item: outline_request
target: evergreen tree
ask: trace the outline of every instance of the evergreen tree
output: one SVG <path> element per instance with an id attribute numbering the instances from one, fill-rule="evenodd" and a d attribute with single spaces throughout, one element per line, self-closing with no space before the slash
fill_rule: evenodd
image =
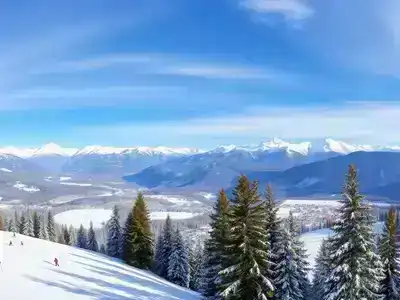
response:
<path id="1" fill-rule="evenodd" d="M 68 229 L 68 233 L 70 240 L 70 245 L 76 245 L 76 231 L 71 224 Z"/>
<path id="2" fill-rule="evenodd" d="M 134 261 L 133 252 L 132 242 L 133 238 L 133 213 L 134 212 L 130 211 L 125 222 L 125 224 L 123 232 L 123 253 L 122 258 L 127 264 L 132 265 L 133 265 L 133 259 Z"/>
<path id="3" fill-rule="evenodd" d="M 266 222 L 265 203 L 261 201 L 258 192 L 258 186 L 257 182 L 250 183 L 246 176 L 242 175 L 238 180 L 233 192 L 232 206 L 229 213 L 230 235 L 227 244 L 225 255 L 227 259 L 228 267 L 220 272 L 222 276 L 221 294 L 224 299 L 234 300 L 245 299 L 257 300 L 266 299 L 273 291 L 273 286 L 269 278 L 265 277 L 267 265 L 269 265 L 268 256 L 269 247 L 268 242 L 268 234 L 266 228 Z"/>
<path id="4" fill-rule="evenodd" d="M 90 227 L 89 227 L 87 243 L 87 247 L 86 249 L 97 252 L 99 251 L 99 249 L 95 233 L 93 228 L 93 224 L 94 223 L 90 222 Z"/>
<path id="5" fill-rule="evenodd" d="M 99 252 L 103 254 L 107 254 L 106 248 L 104 244 L 101 244 Z"/>
<path id="6" fill-rule="evenodd" d="M 20 220 L 18 214 L 16 210 L 14 210 L 14 220 L 15 232 L 21 233 L 20 226 Z"/>
<path id="7" fill-rule="evenodd" d="M 339 210 L 339 220 L 334 224 L 333 228 L 334 234 L 329 239 L 329 247 L 330 267 L 328 279 L 326 280 L 325 287 L 324 300 L 357 300 L 361 299 L 372 300 L 380 298 L 379 291 L 379 282 L 382 277 L 382 271 L 380 261 L 376 251 L 372 233 L 372 218 L 369 206 L 364 203 L 363 197 L 359 192 L 358 187 L 357 172 L 355 166 L 351 165 L 348 172 L 342 195 L 342 205 Z"/>
<path id="8" fill-rule="evenodd" d="M 45 223 L 45 220 L 43 215 L 41 219 L 41 224 L 40 229 L 39 238 L 43 240 L 48 240 L 47 227 Z"/>
<path id="9" fill-rule="evenodd" d="M 175 233 L 173 242 L 172 249 L 169 259 L 168 273 L 168 277 L 170 281 L 176 284 L 187 288 L 189 285 L 190 277 L 189 256 L 188 249 L 185 244 L 183 240 L 182 236 L 178 228 Z"/>
<path id="10" fill-rule="evenodd" d="M 1 213 L 0 216 L 0 231 L 5 231 L 6 229 L 5 222 L 4 224 L 4 219 Z"/>
<path id="11" fill-rule="evenodd" d="M 119 258 L 123 257 L 122 256 L 122 243 L 123 237 L 122 230 L 120 224 L 120 220 L 118 207 L 114 206 L 111 217 L 108 223 L 107 240 L 107 254 L 112 257 Z"/>
<path id="12" fill-rule="evenodd" d="M 143 269 L 150 269 L 154 253 L 154 245 L 152 231 L 151 233 L 150 215 L 142 193 L 139 192 L 133 210 L 132 238 L 133 258 L 132 265 L 138 268 Z"/>
<path id="13" fill-rule="evenodd" d="M 10 232 L 16 232 L 16 230 L 14 220 L 13 218 L 10 218 L 7 225 L 7 230 Z"/>
<path id="14" fill-rule="evenodd" d="M 313 282 L 312 291 L 314 300 L 324 299 L 325 295 L 325 281 L 328 279 L 330 263 L 329 256 L 328 240 L 324 239 L 321 244 L 317 255 L 315 259 L 315 266 Z"/>
<path id="15" fill-rule="evenodd" d="M 379 251 L 383 265 L 384 275 L 381 285 L 383 297 L 382 300 L 400 300 L 400 295 L 399 293 L 400 289 L 400 279 L 399 256 L 400 245 L 396 238 L 396 235 L 398 231 L 397 214 L 395 208 L 392 207 L 389 211 L 385 224 L 383 234 L 380 240 Z"/>
<path id="16" fill-rule="evenodd" d="M 48 211 L 47 222 L 47 233 L 49 241 L 55 242 L 56 241 L 56 237 L 55 224 L 53 215 L 51 211 L 51 210 Z"/>
<path id="17" fill-rule="evenodd" d="M 25 228 L 26 230 L 24 234 L 25 235 L 32 237 L 34 236 L 33 225 L 32 215 L 28 209 L 26 212 L 26 217 L 27 223 L 26 221 L 27 226 Z"/>
<path id="18" fill-rule="evenodd" d="M 88 243 L 87 242 L 87 234 L 86 230 L 83 226 L 82 224 L 81 224 L 77 234 L 77 242 L 76 246 L 79 248 L 87 249 L 86 248 Z"/>
<path id="19" fill-rule="evenodd" d="M 218 198 L 214 206 L 213 214 L 210 216 L 211 220 L 211 224 L 210 238 L 206 241 L 204 253 L 206 253 L 203 264 L 201 274 L 201 284 L 200 291 L 207 299 L 214 299 L 219 294 L 218 285 L 220 281 L 219 276 L 219 272 L 224 269 L 227 265 L 223 257 L 226 243 L 227 244 L 229 236 L 229 224 L 228 220 L 229 202 L 224 190 L 221 190 Z"/>
<path id="20" fill-rule="evenodd" d="M 60 235 L 59 233 L 57 236 L 57 243 L 61 244 L 65 244 L 64 233 L 63 235 L 64 231 L 64 227 L 62 224 L 61 229 Z"/>
<path id="21" fill-rule="evenodd" d="M 275 276 L 274 281 L 275 288 L 274 299 L 285 300 L 296 300 L 303 299 L 303 292 L 300 285 L 298 267 L 296 261 L 296 252 L 294 248 L 293 236 L 288 226 L 282 226 L 281 231 L 276 242 L 276 246 L 277 264 L 274 266 L 273 271 Z"/>
<path id="22" fill-rule="evenodd" d="M 72 245 L 69 231 L 66 224 L 65 226 L 64 224 L 62 231 L 63 238 L 66 245 Z"/>
<path id="23" fill-rule="evenodd" d="M 173 235 L 173 230 L 171 220 L 168 214 L 163 227 L 163 230 L 160 236 L 157 244 L 156 255 L 156 273 L 163 278 L 168 279 L 168 275 L 169 259 L 172 251 Z"/>
<path id="24" fill-rule="evenodd" d="M 202 275 L 202 268 L 204 259 L 203 254 L 204 256 L 204 250 L 200 243 L 197 243 L 196 246 L 190 248 L 189 254 L 190 272 L 190 277 L 189 288 L 195 291 L 199 291 L 201 282 L 203 278 L 201 275 Z"/>
<path id="25" fill-rule="evenodd" d="M 21 216 L 19 220 L 19 233 L 22 234 L 26 235 L 27 231 L 27 221 L 24 213 L 21 213 Z"/>
<path id="26" fill-rule="evenodd" d="M 33 213 L 33 233 L 34 237 L 39 238 L 40 236 L 41 227 L 41 223 L 40 218 L 37 212 L 35 210 Z"/>

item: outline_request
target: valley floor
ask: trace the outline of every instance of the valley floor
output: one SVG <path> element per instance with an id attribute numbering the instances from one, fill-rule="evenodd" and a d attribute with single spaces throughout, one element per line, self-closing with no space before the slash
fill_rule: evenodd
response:
<path id="1" fill-rule="evenodd" d="M 0 256 L 1 266 L 0 273 L 1 299 L 14 300 L 23 300 L 27 299 L 34 300 L 52 299 L 63 300 L 86 300 L 90 299 L 107 300 L 124 300 L 128 299 L 145 300 L 181 300 L 196 300 L 201 298 L 198 294 L 170 283 L 148 272 L 132 268 L 117 261 L 103 255 L 64 245 L 49 242 L 20 235 L 13 237 L 11 232 L 0 232 Z M 53 260 L 56 256 L 59 261 L 59 267 L 54 266 Z M 11 239 L 13 246 L 8 246 Z M 19 244 L 22 240 L 24 245 Z"/>

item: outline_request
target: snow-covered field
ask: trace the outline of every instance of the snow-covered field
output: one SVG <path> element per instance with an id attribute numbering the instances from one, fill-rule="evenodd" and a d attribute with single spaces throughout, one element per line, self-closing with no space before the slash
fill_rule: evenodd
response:
<path id="1" fill-rule="evenodd" d="M 190 300 L 201 299 L 198 294 L 170 283 L 148 272 L 132 268 L 108 257 L 95 253 L 64 245 L 18 235 L 15 239 L 10 232 L 0 232 L 0 257 L 2 268 L 0 275 L 1 299 L 10 300 L 23 300 L 27 299 L 34 300 L 52 299 L 63 300 L 90 300 L 94 299 L 103 300 L 126 300 L 130 299 L 143 300 Z M 53 260 L 56 256 L 59 261 L 60 267 L 53 266 Z M 13 241 L 14 246 L 8 246 L 9 240 Z M 21 236 L 24 242 L 24 246 L 20 246 Z"/>
<path id="2" fill-rule="evenodd" d="M 93 185 L 90 183 L 83 183 L 67 182 L 63 181 L 59 183 L 62 185 L 78 186 L 89 187 Z"/>
<path id="3" fill-rule="evenodd" d="M 111 214 L 111 210 L 105 209 L 77 209 L 73 210 L 69 210 L 58 214 L 54 217 L 56 222 L 60 224 L 64 224 L 71 225 L 78 229 L 81 224 L 88 229 L 91 221 L 93 222 L 93 227 L 97 228 L 101 228 L 104 222 L 107 222 L 110 218 Z"/>
<path id="4" fill-rule="evenodd" d="M 331 206 L 336 207 L 341 205 L 341 203 L 339 201 L 335 200 L 322 200 L 296 199 L 286 199 L 288 200 L 284 200 L 281 205 L 289 206 L 298 205 L 306 205 L 325 206 Z"/>
<path id="5" fill-rule="evenodd" d="M 154 220 L 162 220 L 166 219 L 167 215 L 169 215 L 171 219 L 178 220 L 188 219 L 193 218 L 196 214 L 188 212 L 165 212 L 162 211 L 158 212 L 151 212 L 150 215 L 151 219 Z"/>
<path id="6" fill-rule="evenodd" d="M 8 173 L 12 172 L 12 171 L 6 168 L 0 168 L 0 171 Z"/>

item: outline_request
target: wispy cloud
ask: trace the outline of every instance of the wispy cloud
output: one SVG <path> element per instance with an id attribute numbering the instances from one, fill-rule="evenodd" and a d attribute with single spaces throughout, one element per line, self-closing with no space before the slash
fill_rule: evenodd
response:
<path id="1" fill-rule="evenodd" d="M 176 146 L 188 143 L 194 146 L 193 141 L 209 145 L 214 143 L 214 139 L 218 139 L 218 143 L 245 143 L 261 141 L 269 137 L 277 137 L 287 139 L 316 139 L 329 137 L 366 143 L 397 143 L 400 139 L 400 133 L 394 129 L 400 127 L 400 104 L 392 103 L 360 103 L 355 102 L 333 107 L 286 107 L 254 108 L 242 114 L 234 115 L 223 115 L 210 117 L 158 123 L 121 124 L 113 126 L 78 129 L 84 132 L 96 135 L 97 131 L 114 137 L 120 141 L 134 139 L 138 141 L 142 140 L 147 136 L 151 136 L 157 133 L 160 138 L 158 142 Z"/>
<path id="2" fill-rule="evenodd" d="M 278 14 L 283 16 L 286 20 L 293 21 L 297 21 L 305 19 L 313 15 L 314 11 L 313 9 L 306 0 L 241 0 L 241 5 L 246 8 L 254 12 L 261 14 Z"/>
<path id="3" fill-rule="evenodd" d="M 117 53 L 107 55 L 89 58 L 82 60 L 61 62 L 49 67 L 37 70 L 35 74 L 58 73 L 67 73 L 91 71 L 110 68 L 128 68 L 131 73 L 138 74 L 148 74 L 180 76 L 193 77 L 209 79 L 263 79 L 268 80 L 277 79 L 281 80 L 289 78 L 288 74 L 281 71 L 263 66 L 245 65 L 233 62 L 221 61 L 200 61 L 195 58 L 188 58 L 184 55 L 176 55 L 157 53 Z"/>

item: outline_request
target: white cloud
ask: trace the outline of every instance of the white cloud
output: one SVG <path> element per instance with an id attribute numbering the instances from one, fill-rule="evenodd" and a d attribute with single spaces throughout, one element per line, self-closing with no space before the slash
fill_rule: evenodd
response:
<path id="1" fill-rule="evenodd" d="M 97 132 L 114 137 L 122 142 L 133 140 L 140 142 L 144 138 L 156 136 L 156 143 L 168 143 L 173 146 L 193 144 L 197 142 L 223 144 L 235 142 L 241 143 L 256 142 L 271 137 L 277 137 L 285 139 L 316 139 L 328 137 L 364 143 L 397 143 L 400 139 L 400 132 L 395 129 L 400 127 L 400 104 L 390 103 L 382 103 L 350 102 L 340 106 L 330 107 L 287 107 L 255 108 L 242 114 L 218 116 L 167 122 L 124 124 L 108 127 L 83 128 L 78 130 L 87 134 L 93 134 Z"/>
<path id="2" fill-rule="evenodd" d="M 304 0 L 242 0 L 241 4 L 248 9 L 261 14 L 272 13 L 279 14 L 283 16 L 288 20 L 296 20 L 296 21 L 305 19 L 313 15 L 314 11 L 310 5 Z"/>

